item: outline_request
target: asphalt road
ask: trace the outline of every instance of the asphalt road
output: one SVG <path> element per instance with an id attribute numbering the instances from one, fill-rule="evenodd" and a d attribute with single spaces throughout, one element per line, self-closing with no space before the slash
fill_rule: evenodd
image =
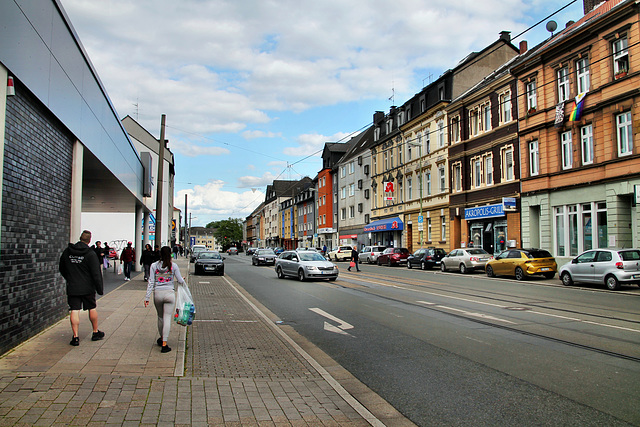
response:
<path id="1" fill-rule="evenodd" d="M 364 265 L 360 273 L 346 271 L 347 263 L 339 263 L 342 272 L 336 282 L 302 282 L 292 279 L 277 279 L 273 266 L 251 267 L 251 258 L 241 254 L 227 257 L 225 272 L 280 318 L 316 345 L 418 425 L 581 425 L 640 425 L 640 287 L 626 287 L 620 292 L 612 292 L 596 287 L 563 287 L 558 280 L 531 280 L 524 282 L 506 279 L 490 279 L 481 273 L 466 275 Z"/>

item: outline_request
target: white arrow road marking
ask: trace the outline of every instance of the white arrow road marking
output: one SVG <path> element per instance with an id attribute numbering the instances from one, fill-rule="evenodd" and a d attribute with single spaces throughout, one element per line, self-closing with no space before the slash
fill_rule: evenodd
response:
<path id="1" fill-rule="evenodd" d="M 335 326 L 325 321 L 324 324 L 324 330 L 331 332 L 352 336 L 352 335 L 343 331 L 355 328 L 354 326 L 318 308 L 309 308 L 309 310 L 339 324 Z"/>

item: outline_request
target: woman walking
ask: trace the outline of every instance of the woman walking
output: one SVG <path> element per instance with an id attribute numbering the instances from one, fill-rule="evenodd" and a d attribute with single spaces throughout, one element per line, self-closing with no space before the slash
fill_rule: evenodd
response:
<path id="1" fill-rule="evenodd" d="M 154 304 L 156 308 L 158 319 L 158 329 L 160 337 L 157 341 L 158 345 L 162 347 L 161 353 L 171 352 L 171 348 L 167 344 L 172 320 L 174 312 L 175 300 L 175 295 L 174 282 L 176 281 L 182 285 L 187 285 L 180 273 L 178 265 L 172 261 L 172 255 L 171 248 L 167 246 L 163 246 L 160 251 L 161 259 L 151 265 L 145 301 L 143 306 L 148 307 L 152 291 L 154 295 Z"/>
<path id="2" fill-rule="evenodd" d="M 144 249 L 141 255 L 140 262 L 143 266 L 144 270 L 144 281 L 148 281 L 150 273 L 150 268 L 154 261 L 156 261 L 155 257 L 155 253 L 152 249 L 151 244 L 146 244 Z"/>

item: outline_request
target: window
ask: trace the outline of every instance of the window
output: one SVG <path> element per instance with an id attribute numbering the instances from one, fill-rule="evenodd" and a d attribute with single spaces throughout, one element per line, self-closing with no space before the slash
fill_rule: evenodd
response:
<path id="1" fill-rule="evenodd" d="M 554 222 L 555 244 L 556 256 L 575 256 L 584 251 L 595 248 L 604 248 L 608 246 L 607 212 L 606 202 L 588 202 L 588 203 L 560 206 L 554 207 Z"/>
<path id="2" fill-rule="evenodd" d="M 380 129 L 379 127 L 375 127 L 374 132 L 374 141 L 377 141 L 380 137 Z"/>
<path id="3" fill-rule="evenodd" d="M 540 170 L 539 144 L 538 140 L 534 140 L 529 143 L 529 172 L 530 176 L 534 176 L 539 174 Z"/>
<path id="4" fill-rule="evenodd" d="M 614 75 L 625 72 L 628 72 L 629 68 L 628 42 L 626 37 L 613 41 L 613 63 Z"/>
<path id="5" fill-rule="evenodd" d="M 510 181 L 514 179 L 514 170 L 513 147 L 509 146 L 501 149 L 502 175 L 502 181 Z"/>
<path id="6" fill-rule="evenodd" d="M 506 91 L 504 94 L 500 95 L 499 99 L 500 103 L 500 122 L 505 123 L 511 121 L 512 117 L 511 116 L 511 95 L 510 91 Z"/>
<path id="7" fill-rule="evenodd" d="M 588 58 L 582 58 L 576 62 L 576 78 L 578 93 L 584 93 L 589 91 L 590 85 L 589 66 L 589 62 Z"/>
<path id="8" fill-rule="evenodd" d="M 354 218 L 355 216 L 355 206 L 350 206 L 349 209 L 349 218 Z"/>
<path id="9" fill-rule="evenodd" d="M 427 171 L 425 175 L 426 185 L 426 189 L 427 195 L 431 195 L 431 172 L 429 171 Z"/>
<path id="10" fill-rule="evenodd" d="M 387 171 L 389 168 L 388 151 L 385 151 L 383 154 L 384 167 L 384 171 Z"/>
<path id="11" fill-rule="evenodd" d="M 581 140 L 582 162 L 583 165 L 592 164 L 594 159 L 594 152 L 593 137 L 592 124 L 581 127 Z"/>
<path id="12" fill-rule="evenodd" d="M 393 126 L 392 119 L 388 119 L 386 123 L 386 134 L 390 134 L 392 130 L 392 124 Z"/>
<path id="13" fill-rule="evenodd" d="M 389 151 L 390 155 L 390 168 L 394 168 L 394 152 L 395 150 L 393 146 Z"/>
<path id="14" fill-rule="evenodd" d="M 438 147 L 441 148 L 445 146 L 445 131 L 444 120 L 439 120 L 437 123 L 438 131 L 437 135 L 438 139 Z"/>
<path id="15" fill-rule="evenodd" d="M 488 186 L 493 184 L 493 159 L 491 154 L 489 154 L 484 157 L 485 159 L 485 181 Z"/>
<path id="16" fill-rule="evenodd" d="M 412 159 L 412 146 L 410 142 L 407 142 L 407 161 L 411 161 Z"/>
<path id="17" fill-rule="evenodd" d="M 558 102 L 565 101 L 569 99 L 569 77 L 568 68 L 564 67 L 557 71 L 558 91 Z"/>
<path id="18" fill-rule="evenodd" d="M 527 101 L 527 107 L 529 110 L 538 108 L 537 107 L 537 93 L 536 82 L 537 81 L 533 80 L 531 82 L 527 83 L 526 87 Z"/>
<path id="19" fill-rule="evenodd" d="M 469 122 L 470 128 L 470 133 L 473 137 L 474 136 L 478 135 L 480 130 L 479 125 L 479 114 L 477 109 L 474 109 L 470 111 L 470 118 Z"/>
<path id="20" fill-rule="evenodd" d="M 440 193 L 442 193 L 446 191 L 446 181 L 445 166 L 441 164 L 438 168 L 439 180 L 439 189 Z"/>
<path id="21" fill-rule="evenodd" d="M 631 118 L 631 111 L 616 115 L 617 136 L 618 154 L 620 156 L 624 156 L 632 154 L 633 150 L 633 134 Z"/>
<path id="22" fill-rule="evenodd" d="M 342 208 L 341 211 L 341 219 L 344 220 L 346 219 L 346 208 Z"/>
<path id="23" fill-rule="evenodd" d="M 412 179 L 413 178 L 409 177 L 407 179 L 407 200 L 411 200 L 413 199 L 412 192 Z"/>
<path id="24" fill-rule="evenodd" d="M 572 136 L 571 131 L 561 133 L 561 142 L 562 164 L 562 169 L 570 169 L 572 166 L 572 159 L 573 155 L 572 144 Z"/>
<path id="25" fill-rule="evenodd" d="M 490 130 L 491 130 L 491 111 L 490 104 L 486 103 L 488 104 L 483 105 L 482 108 L 482 122 L 483 130 L 486 132 Z"/>
<path id="26" fill-rule="evenodd" d="M 462 178 L 461 163 L 458 162 L 453 165 L 454 181 L 454 190 L 457 192 L 462 191 Z"/>
<path id="27" fill-rule="evenodd" d="M 341 166 L 340 171 L 340 176 L 342 177 L 346 177 L 346 166 Z"/>
<path id="28" fill-rule="evenodd" d="M 432 241 L 432 227 L 431 218 L 427 218 L 427 241 Z"/>
<path id="29" fill-rule="evenodd" d="M 373 163 L 372 170 L 374 175 L 377 174 L 377 156 L 374 154 L 372 159 Z"/>
<path id="30" fill-rule="evenodd" d="M 426 154 L 429 154 L 431 152 L 430 147 L 430 130 L 431 129 L 427 128 L 424 135 L 425 139 L 425 150 Z"/>
<path id="31" fill-rule="evenodd" d="M 349 196 L 354 196 L 355 194 L 355 184 L 353 183 L 349 185 Z"/>
<path id="32" fill-rule="evenodd" d="M 446 225 L 445 216 L 441 216 L 440 218 L 441 222 L 441 241 L 446 241 Z"/>
<path id="33" fill-rule="evenodd" d="M 483 182 L 482 177 L 482 158 L 478 157 L 472 160 L 472 179 L 474 184 L 474 188 L 477 188 L 481 186 Z"/>
<path id="34" fill-rule="evenodd" d="M 355 166 L 354 161 L 351 161 L 349 164 L 349 174 L 353 174 L 355 171 Z"/>
<path id="35" fill-rule="evenodd" d="M 451 141 L 455 143 L 460 141 L 460 128 L 459 130 L 460 122 L 460 118 L 458 117 L 454 117 L 451 121 Z"/>
<path id="36" fill-rule="evenodd" d="M 342 187 L 341 190 L 341 198 L 344 199 L 346 198 L 346 187 Z"/>

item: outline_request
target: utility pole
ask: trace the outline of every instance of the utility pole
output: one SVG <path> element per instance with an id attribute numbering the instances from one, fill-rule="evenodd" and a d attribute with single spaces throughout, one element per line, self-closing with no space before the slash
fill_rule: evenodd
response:
<path id="1" fill-rule="evenodd" d="M 187 211 L 188 207 L 187 200 L 188 194 L 185 194 L 185 216 L 184 214 L 185 221 L 184 225 L 185 233 L 186 238 L 185 239 L 184 246 L 185 244 L 185 249 L 191 247 L 190 240 L 190 231 L 188 227 L 188 215 L 187 217 L 188 212 Z"/>
<path id="2" fill-rule="evenodd" d="M 164 113 L 161 118 L 161 125 L 159 145 L 159 159 L 157 183 L 156 206 L 156 227 L 155 234 L 156 244 L 162 246 L 162 242 L 163 226 L 162 221 L 164 200 L 163 199 L 164 160 L 165 154 L 165 124 L 166 116 Z"/>

